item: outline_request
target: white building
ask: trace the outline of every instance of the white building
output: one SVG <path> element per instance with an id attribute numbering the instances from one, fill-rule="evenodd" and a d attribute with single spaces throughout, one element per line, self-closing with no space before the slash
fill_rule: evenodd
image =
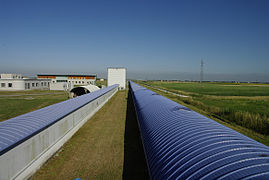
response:
<path id="1" fill-rule="evenodd" d="M 57 82 L 53 82 L 51 83 L 50 84 L 50 90 L 60 90 L 69 91 L 74 88 L 74 84 L 69 82 L 59 82 L 55 83 Z"/>
<path id="2" fill-rule="evenodd" d="M 122 90 L 126 88 L 126 68 L 108 68 L 108 76 L 107 85 L 110 86 L 115 84 L 119 84 L 119 89 Z"/>
<path id="3" fill-rule="evenodd" d="M 97 76 L 96 74 L 64 74 L 66 75 L 60 74 L 39 74 L 37 75 L 38 79 L 51 79 L 51 83 L 65 83 L 63 82 L 70 84 L 82 86 L 84 85 L 88 85 L 90 84 L 94 85 L 96 84 L 96 80 Z"/>
<path id="4" fill-rule="evenodd" d="M 11 74 L 3 73 L 1 74 L 0 75 L 0 79 L 22 79 L 22 75 L 20 74 Z"/>
<path id="5" fill-rule="evenodd" d="M 0 91 L 8 91 L 25 90 L 31 90 L 38 89 L 43 90 L 47 89 L 49 90 L 51 80 L 47 79 L 11 79 L 2 79 L 1 77 L 0 82 Z"/>

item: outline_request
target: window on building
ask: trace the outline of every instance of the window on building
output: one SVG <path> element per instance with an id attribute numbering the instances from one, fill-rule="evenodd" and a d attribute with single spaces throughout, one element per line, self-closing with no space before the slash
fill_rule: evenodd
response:
<path id="1" fill-rule="evenodd" d="M 77 81 L 76 82 L 77 84 Z"/>
<path id="2" fill-rule="evenodd" d="M 32 87 L 36 86 L 35 85 L 35 83 L 32 83 Z"/>
<path id="3" fill-rule="evenodd" d="M 84 84 L 84 81 L 82 81 L 82 84 Z"/>
<path id="4" fill-rule="evenodd" d="M 41 82 L 41 86 L 43 86 L 43 82 Z"/>
<path id="5" fill-rule="evenodd" d="M 38 87 L 38 83 L 36 83 L 36 87 Z"/>
<path id="6" fill-rule="evenodd" d="M 82 81 L 79 81 L 79 85 L 81 82 Z"/>
<path id="7" fill-rule="evenodd" d="M 30 83 L 25 83 L 25 89 L 30 89 Z"/>
<path id="8" fill-rule="evenodd" d="M 8 83 L 8 87 L 12 87 L 12 83 Z"/>
<path id="9" fill-rule="evenodd" d="M 56 80 L 56 82 L 67 82 L 67 80 Z"/>
<path id="10" fill-rule="evenodd" d="M 5 87 L 6 84 L 5 83 L 1 83 L 1 87 Z"/>

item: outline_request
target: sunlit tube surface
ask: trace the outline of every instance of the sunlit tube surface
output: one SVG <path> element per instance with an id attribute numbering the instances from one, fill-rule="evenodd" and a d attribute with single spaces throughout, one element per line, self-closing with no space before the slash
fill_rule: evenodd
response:
<path id="1" fill-rule="evenodd" d="M 207 180 L 214 179 L 269 179 L 269 147 L 266 146 L 237 132 L 214 121 L 181 105 L 139 85 L 130 81 L 130 88 L 135 106 L 142 139 L 146 158 L 151 179 L 205 179 Z"/>
<path id="2" fill-rule="evenodd" d="M 26 114 L 1 122 L 0 123 L 0 155 L 1 155 L 20 144 L 36 134 L 40 132 L 55 123 L 59 120 L 87 104 L 117 87 L 119 85 L 113 85 L 106 88 L 72 99 L 55 104 Z"/>

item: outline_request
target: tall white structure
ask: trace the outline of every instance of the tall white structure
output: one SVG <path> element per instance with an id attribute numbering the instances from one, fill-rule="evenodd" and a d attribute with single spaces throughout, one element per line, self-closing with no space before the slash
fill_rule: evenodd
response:
<path id="1" fill-rule="evenodd" d="M 110 86 L 115 84 L 119 84 L 119 89 L 122 90 L 126 88 L 126 68 L 108 68 L 108 75 L 107 86 Z"/>

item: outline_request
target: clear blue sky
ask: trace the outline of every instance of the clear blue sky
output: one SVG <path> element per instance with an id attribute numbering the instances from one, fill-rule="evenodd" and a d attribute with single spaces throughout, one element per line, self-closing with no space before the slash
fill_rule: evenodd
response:
<path id="1" fill-rule="evenodd" d="M 42 0 L 0 0 L 0 72 L 16 72 L 25 74 L 48 73 L 89 72 L 104 76 L 107 67 L 119 66 L 128 68 L 128 78 L 160 79 L 164 78 L 195 79 L 200 70 L 200 61 L 203 57 L 205 64 L 204 68 L 205 79 L 234 80 L 240 78 L 240 80 L 258 80 L 269 81 L 269 0 L 263 0 L 173 0 L 152 1 L 142 0 L 124 0 L 120 1 L 114 0 L 76 0 L 70 1 Z"/>

